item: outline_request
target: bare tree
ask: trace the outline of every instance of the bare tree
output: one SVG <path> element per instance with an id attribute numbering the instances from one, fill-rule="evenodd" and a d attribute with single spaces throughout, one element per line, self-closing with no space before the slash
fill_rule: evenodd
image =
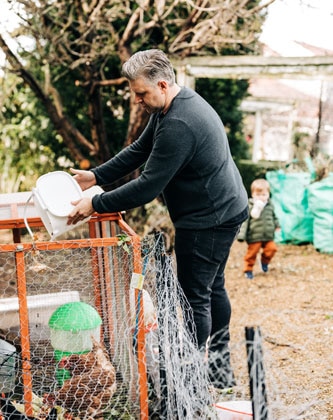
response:
<path id="1" fill-rule="evenodd" d="M 171 56 L 216 55 L 227 49 L 238 52 L 254 49 L 267 6 L 276 0 L 241 0 L 141 0 L 137 2 L 106 0 L 76 0 L 69 2 L 65 0 L 48 0 L 41 2 L 30 0 L 8 0 L 21 20 L 18 29 L 10 34 L 12 40 L 19 40 L 23 34 L 33 40 L 33 48 L 13 50 L 9 47 L 8 34 L 0 33 L 0 47 L 5 54 L 11 70 L 21 77 L 30 87 L 42 103 L 55 127 L 75 160 L 80 163 L 89 155 L 94 157 L 97 163 L 106 160 L 110 155 L 103 115 L 102 94 L 108 86 L 119 86 L 124 93 L 125 80 L 120 75 L 121 64 L 129 58 L 133 52 L 141 49 L 155 47 L 163 49 Z M 84 135 L 73 123 L 64 111 L 61 89 L 55 87 L 69 71 L 77 77 L 75 85 L 85 91 L 90 127 L 90 138 Z M 130 96 L 130 115 L 127 137 L 124 144 L 129 144 L 137 137 L 148 119 L 144 111 L 134 104 L 134 98 Z"/>

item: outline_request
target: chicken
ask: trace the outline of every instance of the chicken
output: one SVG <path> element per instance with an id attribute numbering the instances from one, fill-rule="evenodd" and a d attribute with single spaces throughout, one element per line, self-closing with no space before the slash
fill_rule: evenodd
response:
<path id="1" fill-rule="evenodd" d="M 46 399 L 50 403 L 55 403 L 60 405 L 70 411 L 81 412 L 85 412 L 92 416 L 103 411 L 106 407 L 110 405 L 110 401 L 116 390 L 116 373 L 115 369 L 111 363 L 104 347 L 92 337 L 93 347 L 89 353 L 83 354 L 74 354 L 63 358 L 60 362 L 59 367 L 67 369 L 71 374 L 71 378 L 64 381 L 63 386 L 53 394 L 49 394 Z"/>

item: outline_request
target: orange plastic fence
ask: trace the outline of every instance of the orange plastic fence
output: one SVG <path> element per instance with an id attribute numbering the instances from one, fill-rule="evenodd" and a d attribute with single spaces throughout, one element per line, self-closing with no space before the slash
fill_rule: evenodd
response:
<path id="1" fill-rule="evenodd" d="M 21 231 L 25 226 L 24 219 L 19 216 L 17 205 L 11 203 L 11 213 L 9 218 L 0 220 L 0 229 L 12 229 L 14 243 L 8 244 L 0 244 L 0 252 L 15 252 L 15 257 L 17 284 L 17 290 L 19 302 L 19 312 L 22 354 L 22 377 L 26 415 L 33 416 L 32 401 L 32 382 L 30 361 L 29 318 L 27 303 L 27 295 L 24 254 L 28 251 L 51 251 L 81 248 L 90 248 L 92 255 L 92 268 L 94 283 L 94 292 L 96 308 L 101 315 L 105 314 L 101 306 L 109 304 L 103 301 L 103 296 L 110 296 L 108 289 L 111 280 L 105 278 L 106 274 L 99 270 L 98 257 L 106 261 L 109 257 L 105 250 L 101 257 L 99 248 L 104 249 L 108 246 L 117 246 L 119 241 L 116 236 L 115 224 L 130 237 L 133 247 L 133 268 L 135 273 L 141 273 L 142 269 L 140 238 L 127 224 L 122 217 L 121 213 L 117 213 L 100 215 L 94 214 L 89 222 L 89 239 L 64 240 L 48 242 L 21 243 Z M 143 420 L 148 420 L 148 392 L 145 347 L 145 331 L 142 298 L 140 302 L 137 344 L 137 358 L 139 382 L 140 417 Z M 112 320 L 110 316 L 108 319 L 103 319 L 104 336 L 113 337 L 112 330 Z M 43 227 L 41 219 L 37 217 L 32 217 L 28 219 L 29 227 Z M 139 293 L 136 289 L 136 296 L 136 300 Z M 110 341 L 110 348 L 113 348 Z"/>

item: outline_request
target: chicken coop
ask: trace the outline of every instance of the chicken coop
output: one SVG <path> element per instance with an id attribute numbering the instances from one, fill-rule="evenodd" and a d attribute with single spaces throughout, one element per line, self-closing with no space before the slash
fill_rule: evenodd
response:
<path id="1" fill-rule="evenodd" d="M 13 409 L 33 418 L 51 418 L 48 413 L 52 406 L 57 408 L 57 418 L 68 418 L 149 419 L 149 382 L 147 378 L 147 357 L 152 359 L 152 354 L 146 356 L 147 336 L 156 328 L 154 311 L 144 311 L 144 302 L 149 308 L 149 293 L 143 289 L 144 260 L 141 240 L 125 221 L 122 213 L 94 215 L 84 224 L 51 241 L 33 201 L 29 200 L 30 193 L 0 194 L 0 277 L 1 287 L 0 310 L 0 338 L 15 350 L 9 355 L 0 346 L 0 385 L 2 412 L 7 413 L 9 403 L 16 402 Z M 5 383 L 13 383 L 12 389 L 4 388 Z M 14 357 L 16 361 L 9 366 L 5 364 Z M 7 376 L 13 376 L 15 380 L 9 382 Z M 58 312 L 62 317 L 56 319 Z"/>

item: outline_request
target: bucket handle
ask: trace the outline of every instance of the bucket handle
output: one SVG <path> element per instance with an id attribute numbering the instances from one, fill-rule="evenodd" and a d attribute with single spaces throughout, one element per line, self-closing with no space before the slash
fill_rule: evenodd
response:
<path id="1" fill-rule="evenodd" d="M 25 204 L 24 211 L 24 223 L 28 232 L 30 235 L 34 243 L 34 236 L 32 231 L 28 223 L 27 218 L 27 206 L 28 204 L 31 200 L 33 196 L 33 192 L 28 199 Z"/>

